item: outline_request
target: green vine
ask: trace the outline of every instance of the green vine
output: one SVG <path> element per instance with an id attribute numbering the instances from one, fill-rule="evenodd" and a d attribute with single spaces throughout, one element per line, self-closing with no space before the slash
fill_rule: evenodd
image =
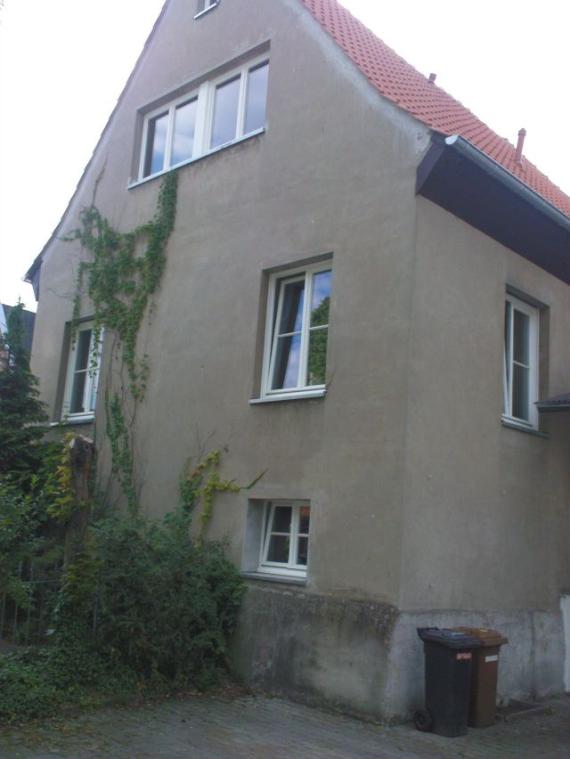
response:
<path id="1" fill-rule="evenodd" d="M 75 433 L 68 433 L 64 438 L 63 445 L 54 463 L 54 467 L 47 478 L 45 489 L 48 504 L 47 509 L 48 515 L 60 522 L 65 523 L 69 521 L 74 512 L 78 507 L 73 487 L 72 454 L 72 443 L 75 437 Z"/>
<path id="2" fill-rule="evenodd" d="M 182 478 L 180 485 L 180 498 L 183 511 L 189 516 L 196 506 L 201 504 L 201 512 L 199 516 L 199 526 L 197 540 L 199 546 L 203 543 L 208 526 L 212 518 L 215 498 L 217 494 L 226 492 L 236 494 L 244 490 L 249 490 L 254 487 L 264 474 L 260 474 L 253 482 L 246 486 L 240 486 L 233 480 L 223 480 L 218 471 L 221 459 L 221 450 L 215 450 L 206 455 L 195 468 L 191 469 L 190 461 L 188 462 L 186 475 Z"/>
<path id="3" fill-rule="evenodd" d="M 134 464 L 129 432 L 125 420 L 120 395 L 114 394 L 110 397 L 106 392 L 105 401 L 107 427 L 106 432 L 111 446 L 112 462 L 112 468 L 118 479 L 127 502 L 127 506 L 131 515 L 137 512 L 137 498 L 134 477 Z"/>
<path id="4" fill-rule="evenodd" d="M 90 252 L 90 260 L 81 262 L 79 268 L 72 327 L 76 331 L 81 314 L 81 303 L 85 285 L 87 294 L 94 307 L 94 336 L 97 345 L 103 328 L 112 331 L 117 335 L 121 347 L 122 365 L 126 368 L 129 380 L 129 390 L 136 410 L 136 404 L 144 398 L 149 372 L 147 354 L 137 361 L 137 338 L 151 297 L 159 286 L 166 263 L 165 250 L 175 222 L 178 178 L 177 172 L 170 172 L 163 180 L 159 192 L 156 211 L 152 220 L 129 232 L 117 231 L 93 204 L 80 213 L 81 226 L 67 237 L 67 241 L 79 241 L 84 249 Z M 113 472 L 118 476 L 129 509 L 133 514 L 137 509 L 133 457 L 131 442 L 124 411 L 125 398 L 117 394 L 110 395 L 105 391 L 106 429 L 111 448 Z"/>
<path id="5" fill-rule="evenodd" d="M 128 371 L 132 395 L 136 399 L 143 398 L 148 372 L 146 360 L 137 362 L 136 353 L 137 336 L 150 298 L 159 285 L 165 266 L 165 249 L 174 225 L 176 212 L 178 176 L 176 172 L 171 172 L 165 176 L 160 189 L 156 212 L 153 219 L 130 232 L 120 232 L 114 229 L 95 206 L 84 209 L 80 215 L 81 226 L 66 239 L 80 241 L 81 245 L 91 253 L 91 260 L 80 263 L 74 310 L 74 325 L 78 322 L 84 281 L 87 285 L 87 293 L 94 306 L 94 329 L 97 336 L 104 327 L 116 332 L 122 344 L 123 361 Z M 140 252 L 142 243 L 147 243 L 144 252 Z"/>

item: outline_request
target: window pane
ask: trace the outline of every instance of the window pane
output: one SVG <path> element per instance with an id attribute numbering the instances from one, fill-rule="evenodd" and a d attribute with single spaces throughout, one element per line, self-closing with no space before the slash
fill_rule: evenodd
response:
<path id="1" fill-rule="evenodd" d="M 176 108 L 175 113 L 174 133 L 171 160 L 171 166 L 191 158 L 193 153 L 195 130 L 197 100 L 193 100 Z"/>
<path id="2" fill-rule="evenodd" d="M 311 326 L 327 325 L 329 321 L 330 300 L 332 276 L 332 271 L 316 273 L 313 278 L 313 290 L 311 304 Z"/>
<path id="3" fill-rule="evenodd" d="M 292 509 L 292 507 L 279 506 L 274 508 L 273 523 L 270 530 L 273 532 L 283 532 L 290 533 Z"/>
<path id="4" fill-rule="evenodd" d="M 164 113 L 148 121 L 148 128 L 146 150 L 144 176 L 148 176 L 163 170 L 166 146 L 166 141 L 168 121 L 168 113 Z"/>
<path id="5" fill-rule="evenodd" d="M 289 536 L 272 535 L 270 539 L 267 558 L 267 561 L 274 562 L 278 562 L 288 564 L 289 562 L 289 552 L 290 540 Z"/>
<path id="6" fill-rule="evenodd" d="M 246 134 L 265 126 L 266 120 L 266 106 L 269 64 L 264 64 L 257 68 L 250 70 L 248 80 L 245 123 L 244 132 Z"/>
<path id="7" fill-rule="evenodd" d="M 280 325 L 278 335 L 287 334 L 300 331 L 302 327 L 304 300 L 305 281 L 300 281 L 292 282 L 282 285 L 284 289 L 282 296 L 283 302 Z"/>
<path id="8" fill-rule="evenodd" d="M 328 328 L 319 328 L 310 332 L 309 346 L 307 382 L 309 386 L 325 384 L 326 374 L 326 363 L 328 332 Z"/>
<path id="9" fill-rule="evenodd" d="M 216 147 L 235 139 L 236 135 L 238 106 L 240 86 L 240 76 L 216 88 L 215 102 L 211 144 L 212 148 Z"/>
<path id="10" fill-rule="evenodd" d="M 515 309 L 513 313 L 514 322 L 513 329 L 513 359 L 518 362 L 528 365 L 529 361 L 529 328 L 530 320 L 529 316 L 520 312 Z"/>
<path id="11" fill-rule="evenodd" d="M 513 399 L 512 404 L 514 417 L 528 421 L 530 416 L 529 411 L 529 369 L 515 364 L 513 367 Z"/>
<path id="12" fill-rule="evenodd" d="M 74 374 L 73 380 L 72 397 L 71 395 L 70 412 L 72 414 L 85 412 L 83 397 L 84 398 L 85 385 L 87 376 L 87 371 L 82 371 Z"/>
<path id="13" fill-rule="evenodd" d="M 298 544 L 297 557 L 296 564 L 306 566 L 308 562 L 308 537 L 300 537 L 298 540 Z"/>
<path id="14" fill-rule="evenodd" d="M 309 530 L 310 522 L 310 506 L 300 507 L 299 514 L 299 534 L 308 534 Z"/>
<path id="15" fill-rule="evenodd" d="M 89 361 L 90 357 L 89 353 L 90 349 L 92 331 L 90 329 L 80 331 L 77 337 L 76 350 L 76 357 L 75 370 L 78 371 L 83 370 L 88 368 Z"/>
<path id="16" fill-rule="evenodd" d="M 301 340 L 301 335 L 293 335 L 295 336 L 283 337 L 278 339 L 276 352 L 275 365 L 273 376 L 272 389 L 279 389 L 294 388 L 298 386 Z"/>

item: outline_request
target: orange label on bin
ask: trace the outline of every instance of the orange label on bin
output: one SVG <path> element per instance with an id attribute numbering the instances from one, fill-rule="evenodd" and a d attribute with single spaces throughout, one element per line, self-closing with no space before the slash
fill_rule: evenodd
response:
<path id="1" fill-rule="evenodd" d="M 471 660 L 472 659 L 472 655 L 469 651 L 469 653 L 458 653 L 455 658 L 459 661 Z"/>

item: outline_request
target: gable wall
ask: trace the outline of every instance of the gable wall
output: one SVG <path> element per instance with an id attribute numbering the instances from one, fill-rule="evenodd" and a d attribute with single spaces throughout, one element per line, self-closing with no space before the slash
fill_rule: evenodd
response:
<path id="1" fill-rule="evenodd" d="M 136 110 L 189 79 L 270 39 L 271 57 L 267 134 L 181 169 L 176 229 L 169 243 L 167 268 L 153 314 L 141 340 L 152 364 L 148 393 L 138 412 L 136 443 L 144 509 L 158 515 L 177 500 L 178 481 L 187 457 L 198 455 L 201 440 L 207 447 L 227 446 L 223 473 L 245 483 L 264 470 L 268 472 L 250 495 L 261 498 L 309 498 L 312 506 L 310 590 L 395 601 L 399 593 L 403 452 L 406 406 L 406 369 L 415 231 L 415 168 L 427 144 L 427 131 L 377 96 L 296 0 L 227 0 L 197 23 L 192 21 L 193 2 L 175 0 L 116 114 L 65 226 L 73 227 L 78 209 L 91 200 L 95 180 L 103 166 L 95 203 L 119 228 L 128 229 L 152 215 L 159 184 L 155 179 L 127 191 L 132 165 Z M 328 252 L 334 252 L 334 277 L 328 367 L 330 386 L 326 399 L 249 406 L 256 384 L 256 360 L 263 270 Z M 46 400 L 53 404 L 60 360 L 63 322 L 71 317 L 71 299 L 58 296 L 74 292 L 73 252 L 68 245 L 54 244 L 45 259 L 34 361 Z M 211 537 L 229 537 L 233 559 L 240 563 L 247 499 L 242 495 L 218 499 L 210 532 Z"/>

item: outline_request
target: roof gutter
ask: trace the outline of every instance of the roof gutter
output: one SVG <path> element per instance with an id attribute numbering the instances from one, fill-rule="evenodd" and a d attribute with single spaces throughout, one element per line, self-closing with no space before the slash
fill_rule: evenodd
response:
<path id="1" fill-rule="evenodd" d="M 445 145 L 461 156 L 477 164 L 481 169 L 521 198 L 532 205 L 544 215 L 570 233 L 570 218 L 550 203 L 500 164 L 465 139 L 458 135 L 453 135 L 444 139 Z"/>

